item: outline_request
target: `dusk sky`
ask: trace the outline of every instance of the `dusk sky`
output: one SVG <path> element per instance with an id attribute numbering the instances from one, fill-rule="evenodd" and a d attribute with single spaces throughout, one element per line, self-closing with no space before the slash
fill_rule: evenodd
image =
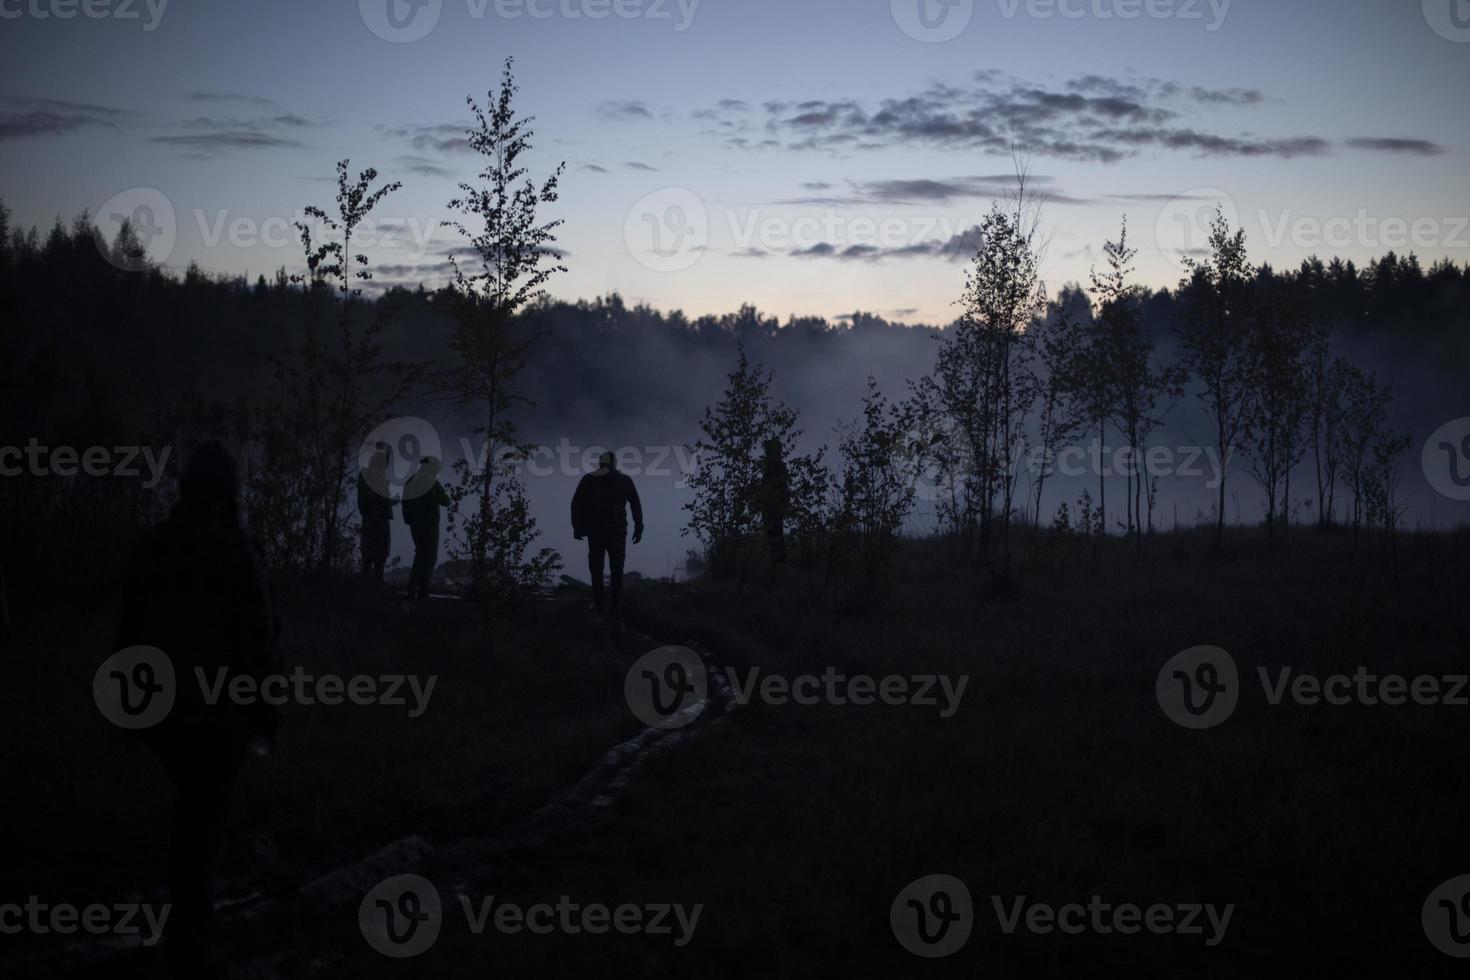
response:
<path id="1" fill-rule="evenodd" d="M 483 101 L 507 56 L 515 56 L 521 110 L 536 117 L 535 169 L 567 161 L 557 216 L 569 272 L 550 283 L 552 295 L 575 300 L 609 292 L 689 314 L 730 311 L 747 301 L 776 316 L 867 311 L 911 322 L 949 321 L 962 281 L 964 252 L 949 242 L 975 224 L 1012 173 L 1012 145 L 1027 153 L 1036 187 L 1049 193 L 1047 284 L 1082 281 L 1101 244 L 1127 215 L 1142 282 L 1174 285 L 1185 234 L 1217 200 L 1247 229 L 1253 260 L 1291 266 L 1310 253 L 1362 260 L 1389 250 L 1470 260 L 1470 183 L 1463 104 L 1470 79 L 1470 7 L 1462 0 L 1269 2 L 1265 0 L 980 0 L 739 0 L 419 0 L 221 3 L 0 0 L 0 195 L 23 226 L 90 209 L 104 226 L 143 205 L 159 213 L 158 257 L 169 267 L 254 275 L 303 264 L 289 223 L 307 203 L 331 204 L 334 163 L 343 157 L 405 184 L 378 209 L 388 241 L 368 250 L 382 282 L 442 282 L 445 256 L 457 243 L 445 204 L 477 165 L 462 145 L 467 93 Z"/>

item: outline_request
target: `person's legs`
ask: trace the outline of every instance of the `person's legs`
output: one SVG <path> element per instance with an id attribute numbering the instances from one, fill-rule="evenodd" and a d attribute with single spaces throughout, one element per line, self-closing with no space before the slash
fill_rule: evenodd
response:
<path id="1" fill-rule="evenodd" d="M 425 557 L 425 565 L 421 579 L 421 590 L 423 598 L 428 598 L 432 585 L 432 579 L 438 563 L 438 556 L 440 539 L 437 521 L 434 526 L 425 531 L 426 538 L 423 550 Z"/>
<path id="2" fill-rule="evenodd" d="M 415 547 L 414 559 L 410 577 L 409 594 L 410 598 L 428 596 L 434 569 L 437 564 L 438 537 L 436 528 L 419 527 L 412 528 L 412 535 Z"/>
<path id="3" fill-rule="evenodd" d="M 604 581 L 603 583 L 604 557 L 607 552 L 606 544 L 602 536 L 594 534 L 588 534 L 588 565 L 594 605 L 600 610 L 603 605 Z"/>
<path id="4" fill-rule="evenodd" d="M 244 737 L 221 733 L 176 738 L 158 748 L 160 758 L 177 794 L 175 820 L 170 844 L 168 877 L 172 910 L 165 928 L 167 958 L 178 976 L 202 977 L 207 973 L 214 894 L 214 873 L 223 842 L 230 800 L 246 756 Z"/>
<path id="5" fill-rule="evenodd" d="M 610 602 L 613 609 L 618 608 L 621 598 L 626 551 L 626 537 L 622 534 L 616 534 L 609 537 L 607 544 L 610 572 Z"/>
<path id="6" fill-rule="evenodd" d="M 372 520 L 364 520 L 362 530 L 361 542 L 364 576 L 374 584 L 381 584 L 388 551 L 390 530 L 387 522 Z"/>
<path id="7" fill-rule="evenodd" d="M 411 529 L 411 535 L 414 545 L 414 554 L 410 569 L 407 591 L 409 599 L 416 598 L 423 565 L 422 559 L 423 551 L 420 535 L 416 529 Z"/>

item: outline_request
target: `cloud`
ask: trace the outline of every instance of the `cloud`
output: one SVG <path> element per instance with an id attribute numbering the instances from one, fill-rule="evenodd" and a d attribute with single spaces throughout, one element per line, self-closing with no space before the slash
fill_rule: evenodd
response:
<path id="1" fill-rule="evenodd" d="M 214 156 L 229 150 L 276 148 L 298 148 L 305 145 L 298 140 L 253 130 L 235 130 L 193 134 L 153 136 L 148 139 L 152 142 L 175 146 L 188 150 L 193 156 Z"/>
<path id="2" fill-rule="evenodd" d="M 1347 145 L 1353 148 L 1378 152 L 1401 153 L 1426 156 L 1437 155 L 1446 152 L 1443 146 L 1425 139 L 1382 137 L 1355 137 L 1346 141 Z"/>
<path id="3" fill-rule="evenodd" d="M 603 174 L 609 173 L 607 169 L 599 165 L 593 164 L 583 164 L 580 169 L 584 171 Z"/>
<path id="4" fill-rule="evenodd" d="M 886 248 L 866 243 L 857 243 L 843 247 L 822 241 L 807 248 L 792 249 L 787 255 L 796 258 L 827 259 L 846 261 L 878 262 L 890 259 L 937 258 L 953 261 L 965 260 L 974 255 L 980 240 L 980 230 L 978 225 L 943 240 L 933 240 Z"/>
<path id="5" fill-rule="evenodd" d="M 210 92 L 197 91 L 188 94 L 187 98 L 192 101 L 219 103 L 238 103 L 264 107 L 272 107 L 278 105 L 275 101 L 265 97 L 240 93 Z"/>
<path id="6" fill-rule="evenodd" d="M 190 132 L 161 134 L 149 137 L 150 142 L 182 148 L 192 158 L 208 158 L 225 152 L 251 149 L 294 148 L 306 145 L 289 133 L 321 124 L 298 113 L 286 110 L 270 99 L 247 94 L 215 92 L 195 92 L 188 96 L 189 100 L 219 107 L 222 113 L 180 119 L 172 126 Z M 238 115 L 228 111 L 231 105 L 271 110 L 265 114 Z"/>
<path id="7" fill-rule="evenodd" d="M 625 163 L 625 167 L 629 169 L 646 172 L 658 172 L 658 168 L 636 161 L 629 161 Z"/>
<path id="8" fill-rule="evenodd" d="M 1219 89 L 1208 89 L 1194 85 L 1190 90 L 1190 94 L 1196 101 L 1207 104 L 1221 104 L 1242 106 L 1259 104 L 1264 101 L 1264 95 L 1258 90 L 1241 88 Z"/>
<path id="9" fill-rule="evenodd" d="M 608 119 L 628 121 L 654 118 L 654 114 L 646 104 L 640 100 L 625 100 L 623 101 L 606 101 L 598 103 L 596 107 L 597 114 Z"/>
<path id="10" fill-rule="evenodd" d="M 0 100 L 0 141 L 61 135 L 79 129 L 99 126 L 117 129 L 125 122 L 139 117 L 139 113 L 102 105 L 51 99 L 8 97 Z"/>
<path id="11" fill-rule="evenodd" d="M 1015 190 L 1015 175 L 987 174 L 968 177 L 944 178 L 909 178 L 868 181 L 849 181 L 845 193 L 817 194 L 769 202 L 776 205 L 794 205 L 840 207 L 870 204 L 902 205 L 945 204 L 955 200 L 982 198 L 996 199 L 1009 197 Z M 1045 202 L 1059 204 L 1092 204 L 1094 200 L 1075 197 L 1047 186 L 1054 179 L 1049 176 L 1032 174 L 1027 177 L 1029 186 L 1028 193 Z M 825 182 L 799 184 L 802 189 L 819 192 L 833 190 L 835 185 Z"/>
<path id="12" fill-rule="evenodd" d="M 452 171 L 430 158 L 417 155 L 400 155 L 396 160 L 404 170 L 415 175 L 430 177 L 452 177 Z"/>
<path id="13" fill-rule="evenodd" d="M 404 140 L 414 149 L 422 153 L 431 152 L 473 152 L 467 137 L 468 124 L 440 123 L 436 124 L 409 124 L 394 126 L 379 126 L 377 130 L 385 136 Z"/>
<path id="14" fill-rule="evenodd" d="M 1288 159 L 1326 155 L 1335 148 L 1330 140 L 1307 132 L 1276 135 L 1217 131 L 1206 118 L 1218 108 L 1249 109 L 1266 103 L 1267 95 L 1255 88 L 1208 88 L 1155 79 L 1121 79 L 1098 74 L 1080 75 L 1058 86 L 1039 85 L 994 71 L 976 72 L 968 84 L 931 83 L 921 90 L 868 103 L 853 98 L 764 102 L 764 139 L 757 140 L 743 114 L 728 107 L 728 98 L 700 114 L 718 124 L 710 130 L 734 150 L 774 149 L 844 153 L 873 149 L 907 149 L 917 146 L 1007 156 L 1018 150 L 1036 156 L 1105 164 L 1118 163 L 1146 151 L 1191 153 L 1197 156 Z M 1428 141 L 1404 140 L 1349 143 L 1355 147 L 1393 152 L 1432 153 Z M 901 190 L 908 198 L 938 200 L 965 195 L 962 189 L 915 185 Z"/>
<path id="15" fill-rule="evenodd" d="M 1171 150 L 1190 150 L 1201 156 L 1250 157 L 1275 157 L 1286 159 L 1301 156 L 1321 156 L 1331 151 L 1331 143 L 1323 138 L 1303 136 L 1265 139 L 1246 137 L 1230 137 L 1201 132 L 1188 128 L 1171 129 L 1151 128 L 1115 129 L 1099 131 L 1098 136 L 1117 143 L 1135 147 L 1154 146 Z"/>

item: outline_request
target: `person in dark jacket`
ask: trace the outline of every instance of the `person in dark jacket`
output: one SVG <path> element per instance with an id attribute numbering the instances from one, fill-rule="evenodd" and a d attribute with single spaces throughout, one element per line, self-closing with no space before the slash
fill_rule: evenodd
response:
<path id="1" fill-rule="evenodd" d="M 789 470 L 782 454 L 782 445 L 780 439 L 772 438 L 765 441 L 759 505 L 770 558 L 773 565 L 786 562 L 785 523 L 789 504 L 790 488 Z"/>
<path id="2" fill-rule="evenodd" d="M 603 610 L 604 562 L 609 566 L 611 611 L 616 612 L 620 603 L 626 551 L 627 510 L 631 508 L 634 524 L 633 543 L 638 544 L 643 536 L 644 524 L 641 502 L 631 478 L 617 470 L 615 455 L 605 451 L 599 458 L 599 468 L 581 479 L 572 499 L 571 516 L 575 540 L 588 540 L 589 562 L 594 606 L 599 612 Z"/>
<path id="3" fill-rule="evenodd" d="M 436 567 L 440 540 L 440 511 L 449 506 L 450 500 L 444 488 L 437 480 L 442 466 L 437 458 L 426 455 L 404 489 L 401 507 L 404 520 L 409 526 L 415 549 L 408 586 L 408 598 L 428 598 L 433 573 Z"/>
<path id="4" fill-rule="evenodd" d="M 381 585 L 391 544 L 391 522 L 395 503 L 388 484 L 389 451 L 387 446 L 380 443 L 359 475 L 357 489 L 357 500 L 361 523 L 361 550 L 363 574 L 373 585 Z"/>
<path id="5" fill-rule="evenodd" d="M 230 800 L 250 746 L 266 744 L 275 736 L 276 709 L 259 702 L 244 704 L 225 698 L 209 705 L 195 680 L 197 670 L 213 679 L 222 669 L 230 678 L 248 676 L 257 680 L 281 671 L 278 616 L 261 554 L 243 528 L 239 510 L 239 477 L 235 460 L 222 444 L 211 441 L 196 447 L 180 476 L 178 502 L 168 518 L 148 532 L 130 561 L 117 637 L 117 649 L 150 645 L 168 657 L 177 679 L 175 700 L 164 720 L 141 733 L 159 758 L 178 795 L 167 870 L 172 911 L 165 928 L 164 948 L 175 975 L 192 978 L 214 976 L 209 950 L 214 870 L 222 844 Z"/>

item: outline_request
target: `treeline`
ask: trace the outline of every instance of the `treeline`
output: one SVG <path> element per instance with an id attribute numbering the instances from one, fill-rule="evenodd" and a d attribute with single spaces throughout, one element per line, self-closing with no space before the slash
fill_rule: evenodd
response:
<path id="1" fill-rule="evenodd" d="M 986 216 L 955 321 L 942 327 L 895 324 L 874 316 L 774 318 L 748 306 L 727 315 L 690 317 L 608 297 L 569 304 L 543 294 L 556 265 L 555 222 L 538 222 L 537 207 L 556 200 L 556 176 L 533 186 L 515 161 L 530 148 L 530 131 L 513 110 L 510 65 L 468 136 L 484 167 L 449 205 L 473 251 L 443 289 L 376 289 L 365 259 L 353 250 L 354 231 L 398 184 L 338 165 L 336 202 L 299 224 L 303 272 L 243 278 L 156 269 L 128 225 L 107 242 L 86 214 L 44 232 L 15 227 L 0 203 L 0 446 L 169 447 L 181 454 L 205 437 L 225 438 L 244 462 L 249 522 L 282 573 L 340 575 L 356 562 L 350 493 L 363 437 L 386 418 L 431 406 L 450 413 L 487 447 L 481 459 L 453 459 L 450 556 L 464 561 L 486 593 L 514 594 L 548 574 L 558 557 L 535 546 L 536 527 L 513 463 L 526 433 L 663 431 L 698 418 L 721 384 L 739 382 L 769 418 L 726 446 L 705 428 L 697 487 L 717 495 L 697 501 L 689 524 L 713 556 L 745 556 L 747 539 L 761 540 L 751 481 L 772 438 L 791 469 L 790 531 L 812 548 L 840 547 L 876 569 L 922 487 L 946 529 L 987 562 L 1006 567 L 1015 523 L 1043 524 L 1096 536 L 1119 526 L 1141 544 L 1154 523 L 1157 481 L 1128 475 L 1120 520 L 1103 475 L 1076 511 L 1045 496 L 1059 448 L 1071 437 L 1114 439 L 1141 455 L 1170 411 L 1208 420 L 1220 457 L 1240 460 L 1262 490 L 1267 527 L 1276 532 L 1309 487 L 1315 522 L 1392 529 L 1401 517 L 1396 481 L 1405 443 L 1387 424 L 1392 386 L 1367 365 L 1402 361 L 1461 378 L 1470 364 L 1470 267 L 1389 254 L 1366 265 L 1312 259 L 1287 272 L 1247 263 L 1243 234 L 1217 220 L 1208 252 L 1173 289 L 1146 290 L 1131 281 L 1126 228 L 1089 284 L 1047 293 L 1037 266 L 1036 214 L 1023 195 Z M 9 568 L 75 567 L 61 552 L 87 549 L 83 573 L 110 580 L 139 526 L 160 516 L 180 461 L 175 457 L 159 487 L 30 471 L 9 478 L 0 547 Z M 847 418 L 832 456 L 797 450 L 798 418 Z M 1223 529 L 1226 489 L 1222 482 L 1212 516 Z M 774 381 L 757 364 L 780 365 Z"/>
<path id="2" fill-rule="evenodd" d="M 1341 353 L 1337 335 L 1361 330 L 1365 311 L 1356 303 L 1383 291 L 1414 309 L 1450 312 L 1464 287 L 1464 271 L 1444 262 L 1425 274 L 1416 262 L 1385 258 L 1366 279 L 1347 263 L 1310 261 L 1284 275 L 1248 264 L 1244 234 L 1216 211 L 1206 249 L 1170 294 L 1150 293 L 1131 281 L 1133 257 L 1125 227 L 1103 247 L 1104 267 L 1093 271 L 1089 291 L 1070 289 L 1050 300 L 1038 271 L 1039 219 L 1023 185 L 1012 203 L 994 206 L 983 221 L 960 301 L 962 315 L 941 337 L 932 369 L 909 382 L 907 398 L 890 402 L 872 377 L 854 421 L 842 427 L 834 466 L 825 451 L 794 453 L 799 414 L 770 394 L 771 375 L 751 366 L 742 347 L 722 398 L 705 411 L 689 524 L 716 570 L 746 575 L 763 539 L 770 542 L 772 447 L 781 447 L 779 511 L 811 565 L 858 571 L 869 587 L 884 573 L 920 487 L 935 494 L 942 527 L 1002 585 L 1011 579 L 1014 527 L 1025 521 L 1038 531 L 1049 508 L 1044 493 L 1061 449 L 1076 435 L 1118 440 L 1131 457 L 1120 525 L 1140 553 L 1153 525 L 1160 485 L 1143 463 L 1169 411 L 1187 398 L 1207 425 L 1223 468 L 1211 517 L 1216 549 L 1222 546 L 1230 462 L 1241 460 L 1263 495 L 1266 532 L 1274 537 L 1294 512 L 1293 477 L 1309 485 L 1304 497 L 1319 527 L 1346 522 L 1357 541 L 1364 528 L 1377 529 L 1389 545 L 1402 517 L 1402 463 L 1412 439 L 1390 426 L 1393 385 Z M 1099 468 L 1097 501 L 1085 490 L 1075 515 L 1065 500 L 1054 511 L 1051 528 L 1063 536 L 1100 537 L 1110 532 L 1106 472 Z M 1417 334 L 1416 347 L 1458 352 L 1464 342 L 1462 319 L 1449 329 L 1392 311 L 1395 329 Z"/>

